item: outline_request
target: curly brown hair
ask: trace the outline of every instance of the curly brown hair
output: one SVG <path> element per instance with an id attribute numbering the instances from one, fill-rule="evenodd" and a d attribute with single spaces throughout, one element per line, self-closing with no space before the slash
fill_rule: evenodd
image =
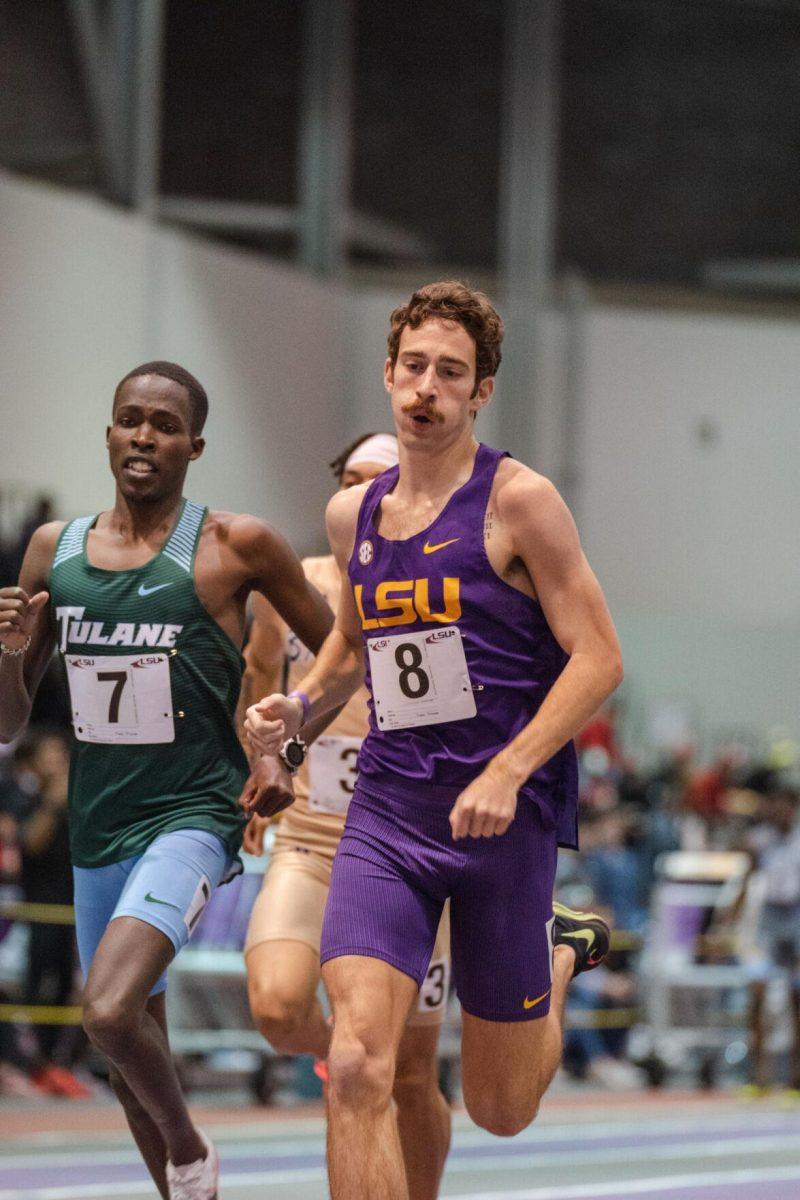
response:
<path id="1" fill-rule="evenodd" d="M 425 321 L 432 318 L 454 321 L 462 325 L 476 344 L 476 387 L 484 379 L 495 375 L 501 362 L 501 345 L 503 337 L 503 324 L 499 315 L 483 292 L 471 288 L 460 280 L 448 280 L 429 284 L 415 291 L 407 303 L 395 309 L 391 314 L 388 341 L 388 355 L 393 367 L 396 363 L 401 335 L 405 327 L 416 329 Z"/>

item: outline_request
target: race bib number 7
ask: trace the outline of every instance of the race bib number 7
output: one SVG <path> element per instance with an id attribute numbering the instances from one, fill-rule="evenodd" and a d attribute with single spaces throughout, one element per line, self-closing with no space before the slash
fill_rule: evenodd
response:
<path id="1" fill-rule="evenodd" d="M 103 744 L 152 744 L 174 742 L 175 734 L 168 654 L 158 653 L 126 656 L 65 656 L 70 693 L 73 725 L 76 738 L 81 741 Z"/>
<path id="2" fill-rule="evenodd" d="M 381 730 L 400 729 L 470 718 L 476 715 L 476 706 L 463 647 L 461 632 L 455 625 L 442 629 L 404 634 L 390 638 L 374 638 L 367 641 L 376 720 Z"/>

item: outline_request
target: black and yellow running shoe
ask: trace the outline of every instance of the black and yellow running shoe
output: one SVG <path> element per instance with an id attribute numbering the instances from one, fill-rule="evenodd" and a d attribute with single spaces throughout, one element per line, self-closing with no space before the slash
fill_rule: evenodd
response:
<path id="1" fill-rule="evenodd" d="M 610 929 L 607 923 L 596 913 L 573 910 L 554 900 L 553 905 L 554 918 L 553 933 L 553 945 L 563 944 L 568 945 L 575 951 L 575 964 L 573 975 L 592 969 L 600 964 L 608 954 L 610 943 Z"/>

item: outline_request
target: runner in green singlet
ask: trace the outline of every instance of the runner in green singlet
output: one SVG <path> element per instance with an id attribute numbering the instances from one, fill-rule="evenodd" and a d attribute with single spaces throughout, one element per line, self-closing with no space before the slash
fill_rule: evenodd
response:
<path id="1" fill-rule="evenodd" d="M 169 1052 L 165 1023 L 164 971 L 187 939 L 214 888 L 238 872 L 243 818 L 238 802 L 248 771 L 233 725 L 240 684 L 246 600 L 252 589 L 262 593 L 307 646 L 316 652 L 332 624 L 332 615 L 284 539 L 255 517 L 211 511 L 182 497 L 188 464 L 201 455 L 208 401 L 202 386 L 183 368 L 159 361 L 143 365 L 126 375 L 116 390 L 107 441 L 117 493 L 113 510 L 70 522 L 45 524 L 32 535 L 17 587 L 0 587 L 0 741 L 13 740 L 27 723 L 36 689 L 55 646 L 67 667 L 75 738 L 70 771 L 70 840 L 76 883 L 76 925 L 86 980 L 83 1021 L 90 1038 L 109 1058 L 114 1086 L 142 1155 L 164 1200 L 213 1200 L 217 1194 L 218 1161 L 215 1149 L 189 1117 Z M 275 809 L 291 801 L 290 779 L 272 771 L 266 788 Z"/>

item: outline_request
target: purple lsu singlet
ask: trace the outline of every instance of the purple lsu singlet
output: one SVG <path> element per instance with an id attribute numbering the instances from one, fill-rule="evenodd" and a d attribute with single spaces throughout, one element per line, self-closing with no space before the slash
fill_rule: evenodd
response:
<path id="1" fill-rule="evenodd" d="M 384 496 L 397 485 L 397 466 L 376 477 L 362 500 L 349 573 L 362 626 L 370 704 L 370 728 L 358 758 L 359 786 L 372 793 L 393 795 L 411 800 L 453 801 L 491 759 L 531 721 L 568 660 L 553 634 L 539 604 L 500 578 L 490 564 L 484 544 L 484 524 L 495 472 L 505 453 L 480 444 L 470 479 L 453 494 L 429 528 L 407 539 L 389 540 L 378 534 L 379 509 Z M 571 741 L 530 776 L 519 792 L 542 809 L 561 846 L 577 847 L 577 765 Z"/>

